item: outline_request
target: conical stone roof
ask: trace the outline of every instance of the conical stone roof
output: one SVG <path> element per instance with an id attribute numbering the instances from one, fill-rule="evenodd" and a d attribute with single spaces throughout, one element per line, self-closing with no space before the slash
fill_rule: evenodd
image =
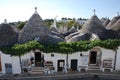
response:
<path id="1" fill-rule="evenodd" d="M 110 20 L 111 19 L 107 19 L 103 24 L 104 27 L 105 25 L 105 27 L 109 24 Z"/>
<path id="2" fill-rule="evenodd" d="M 112 27 L 111 29 L 116 31 L 120 31 L 120 18 Z"/>
<path id="3" fill-rule="evenodd" d="M 53 32 L 51 31 L 55 32 L 58 32 L 57 28 L 53 27 L 50 27 L 50 31 Z"/>
<path id="4" fill-rule="evenodd" d="M 109 23 L 106 28 L 107 29 L 111 29 L 112 25 L 116 23 L 120 18 L 120 16 L 116 16 L 118 17 L 113 17 L 113 18 Z"/>
<path id="5" fill-rule="evenodd" d="M 4 23 L 0 25 L 0 47 L 3 46 L 11 46 L 17 43 L 18 41 L 18 33 L 8 24 L 4 24 Z"/>
<path id="6" fill-rule="evenodd" d="M 105 29 L 105 28 L 102 24 L 101 22 L 96 15 L 94 15 L 90 18 L 92 19 L 90 19 L 84 24 L 82 29 L 81 30 L 79 34 L 74 34 L 67 37 L 66 36 L 67 42 L 76 42 L 82 40 L 91 40 L 98 39 L 102 40 L 111 39 L 118 39 L 118 37 L 117 32 L 110 30 Z"/>
<path id="7" fill-rule="evenodd" d="M 96 15 L 94 15 L 90 18 L 92 19 L 90 19 L 84 24 L 82 29 L 81 30 L 82 33 L 91 33 L 92 35 L 92 33 L 98 36 L 100 40 L 101 39 L 106 39 L 105 33 L 106 31 L 105 27 L 103 26 L 101 21 L 100 21 Z"/>
<path id="8" fill-rule="evenodd" d="M 90 18 L 92 19 L 90 19 L 84 24 L 82 29 L 80 30 L 84 33 L 87 33 L 85 32 L 90 33 L 98 33 L 104 31 L 105 29 L 102 24 L 102 23 L 98 18 L 96 15 L 94 15 Z"/>
<path id="9" fill-rule="evenodd" d="M 58 42 L 62 40 L 57 37 L 54 37 L 54 35 L 51 35 L 51 33 L 48 27 L 46 27 L 42 19 L 38 13 L 37 12 L 36 10 L 35 12 L 25 25 L 19 35 L 19 40 L 18 38 L 20 44 L 21 43 L 25 43 L 29 41 L 36 40 L 37 40 L 41 43 L 45 43 L 46 44 L 50 42 L 52 41 L 50 40 L 54 40 L 52 39 L 57 40 L 51 43 L 55 43 L 54 42 L 56 43 L 58 40 Z"/>

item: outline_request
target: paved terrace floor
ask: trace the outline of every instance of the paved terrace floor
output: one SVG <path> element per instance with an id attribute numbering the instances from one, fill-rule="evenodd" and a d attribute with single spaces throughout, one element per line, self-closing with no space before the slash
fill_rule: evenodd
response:
<path id="1" fill-rule="evenodd" d="M 76 71 L 72 71 L 67 73 L 61 72 L 56 72 L 52 74 L 30 74 L 26 73 L 22 74 L 11 75 L 5 74 L 7 75 L 0 76 L 0 80 L 120 80 L 120 71 L 112 71 L 114 72 L 106 71 L 105 72 L 99 71 L 82 71 L 80 72 Z"/>

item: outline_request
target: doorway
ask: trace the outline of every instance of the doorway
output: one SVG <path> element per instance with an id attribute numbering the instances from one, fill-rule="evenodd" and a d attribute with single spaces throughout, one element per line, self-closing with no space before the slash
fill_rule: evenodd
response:
<path id="1" fill-rule="evenodd" d="M 90 54 L 90 59 L 89 64 L 90 64 L 93 65 L 91 64 L 96 65 L 97 61 L 97 51 L 91 51 Z"/>
<path id="2" fill-rule="evenodd" d="M 35 52 L 35 66 L 38 67 L 44 67 L 44 55 L 41 54 L 41 52 Z"/>
<path id="3" fill-rule="evenodd" d="M 11 63 L 7 63 L 6 62 L 5 67 L 6 74 L 12 74 L 12 64 Z"/>
<path id="4" fill-rule="evenodd" d="M 78 63 L 77 59 L 73 59 L 72 61 L 71 59 L 71 68 L 73 71 L 77 70 L 77 61 Z"/>
<path id="5" fill-rule="evenodd" d="M 63 71 L 63 68 L 65 64 L 65 61 L 63 60 L 58 60 L 58 71 Z"/>

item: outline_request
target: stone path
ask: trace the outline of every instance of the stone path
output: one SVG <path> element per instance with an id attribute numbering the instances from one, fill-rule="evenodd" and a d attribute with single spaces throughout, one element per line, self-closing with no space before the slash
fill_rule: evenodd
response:
<path id="1" fill-rule="evenodd" d="M 52 74 L 36 74 L 38 75 L 33 74 L 35 75 L 31 74 L 32 75 L 26 74 L 12 75 L 6 75 L 0 76 L 0 80 L 80 80 L 78 79 L 83 80 L 120 80 L 120 71 L 114 71 L 112 72 L 108 71 L 104 72 L 90 71 L 85 72 L 85 71 L 80 72 L 76 71 L 72 72 L 65 73 L 61 72 L 57 72 Z"/>

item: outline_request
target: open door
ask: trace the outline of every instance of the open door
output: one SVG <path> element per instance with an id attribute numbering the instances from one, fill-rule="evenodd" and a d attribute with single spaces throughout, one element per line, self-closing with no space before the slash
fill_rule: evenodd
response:
<path id="1" fill-rule="evenodd" d="M 65 61 L 63 60 L 58 60 L 58 71 L 63 71 L 63 68 L 65 64 Z"/>
<path id="2" fill-rule="evenodd" d="M 91 51 L 90 53 L 90 57 L 89 64 L 92 65 L 96 65 L 97 61 L 97 51 Z"/>
<path id="3" fill-rule="evenodd" d="M 35 66 L 38 67 L 44 67 L 44 55 L 41 54 L 41 52 L 35 52 Z"/>

